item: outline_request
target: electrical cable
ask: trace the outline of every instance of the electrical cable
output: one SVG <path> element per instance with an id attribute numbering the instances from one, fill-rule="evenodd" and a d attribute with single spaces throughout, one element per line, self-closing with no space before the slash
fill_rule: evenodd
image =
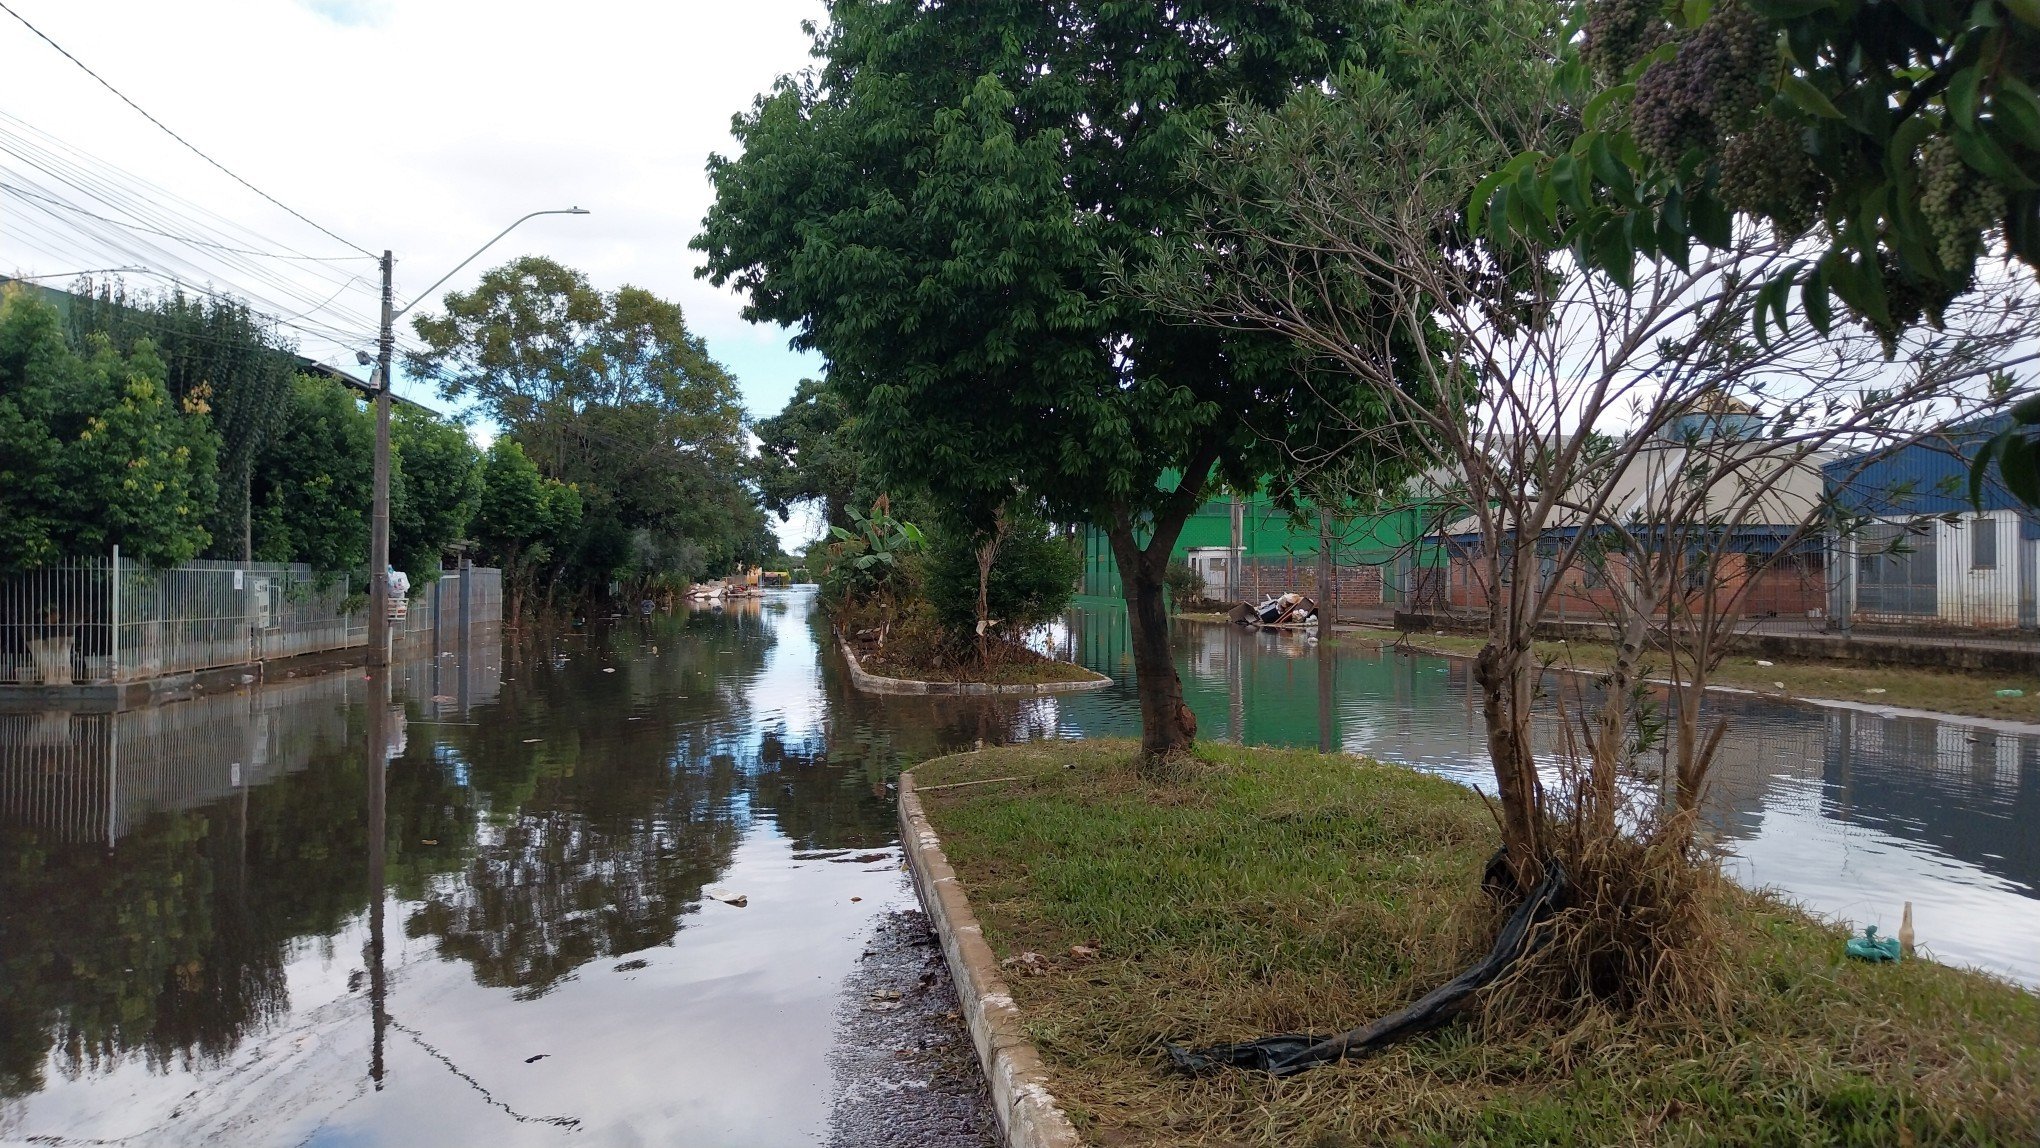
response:
<path id="1" fill-rule="evenodd" d="M 181 235 L 97 214 L 72 204 L 46 196 L 26 188 L 0 182 L 0 189 L 19 195 L 42 200 L 54 206 L 118 226 L 179 241 L 197 246 L 210 247 L 237 254 L 293 261 L 330 262 L 343 259 L 354 260 L 373 258 L 366 256 L 327 256 L 289 255 L 242 248 Z"/>
<path id="2" fill-rule="evenodd" d="M 0 8 L 148 121 L 208 163 L 243 186 L 282 210 L 331 238 L 358 252 L 373 258 L 373 253 L 320 225 L 286 205 L 240 176 L 184 138 L 119 90 L 7 4 L 0 0 Z"/>

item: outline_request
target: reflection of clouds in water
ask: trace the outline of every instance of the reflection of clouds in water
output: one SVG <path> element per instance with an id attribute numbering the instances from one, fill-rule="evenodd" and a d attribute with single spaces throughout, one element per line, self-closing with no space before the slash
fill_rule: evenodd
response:
<path id="1" fill-rule="evenodd" d="M 758 725 L 775 727 L 785 741 L 796 742 L 819 736 L 826 727 L 828 700 L 821 687 L 821 651 L 808 618 L 816 596 L 810 587 L 768 592 L 761 611 L 761 623 L 774 636 L 762 666 L 746 678 L 744 685 L 745 703 Z"/>

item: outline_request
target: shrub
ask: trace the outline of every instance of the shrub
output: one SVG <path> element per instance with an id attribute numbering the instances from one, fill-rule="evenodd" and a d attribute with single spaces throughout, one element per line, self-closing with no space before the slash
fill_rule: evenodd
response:
<path id="1" fill-rule="evenodd" d="M 1165 569 L 1163 579 L 1173 607 L 1179 610 L 1188 603 L 1202 601 L 1204 588 L 1203 578 L 1184 561 L 1178 560 L 1171 562 Z"/>
<path id="2" fill-rule="evenodd" d="M 1069 605 L 1081 567 L 1081 557 L 1068 539 L 1054 536 L 1041 517 L 1023 512 L 1009 516 L 1008 532 L 997 553 L 987 585 L 989 614 L 994 629 L 1010 636 L 1055 618 Z M 986 535 L 955 528 L 944 530 L 933 540 L 928 556 L 924 591 L 938 619 L 960 635 L 975 634 L 979 585 L 978 550 Z"/>

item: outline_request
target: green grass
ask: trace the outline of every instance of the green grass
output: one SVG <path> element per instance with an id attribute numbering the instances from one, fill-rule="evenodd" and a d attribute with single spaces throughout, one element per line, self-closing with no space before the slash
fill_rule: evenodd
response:
<path id="1" fill-rule="evenodd" d="M 1235 1145 L 2040 1144 L 2040 999 L 1991 978 L 1919 961 L 1875 968 L 1842 960 L 1843 935 L 1776 901 L 1730 889 L 1718 914 L 1732 989 L 1723 1013 L 1646 1019 L 1593 1011 L 1563 1025 L 1495 1014 L 1460 1023 L 1372 1058 L 1276 1081 L 1240 1072 L 1190 1079 L 1166 1068 L 1161 1043 L 1211 1043 L 1286 1031 L 1338 1031 L 1396 1008 L 1447 978 L 1490 942 L 1498 914 L 1474 890 L 1495 830 L 1478 797 L 1446 781 L 1356 758 L 1205 745 L 1180 781 L 1156 785 L 1135 776 L 1131 743 L 1090 740 L 989 750 L 932 761 L 914 771 L 919 785 L 1019 775 L 1022 780 L 924 793 L 929 814 L 998 955 L 1040 954 L 1035 973 L 1016 963 L 1007 976 L 1064 1104 L 1089 1142 L 1102 1145 Z"/>
<path id="2" fill-rule="evenodd" d="M 1710 677 L 1710 684 L 1776 696 L 1851 701 L 1962 715 L 2040 722 L 2040 676 L 2029 674 L 1992 674 L 1914 667 L 1888 667 L 1824 661 L 1781 661 L 1762 667 L 1753 656 L 1735 655 L 1725 658 Z M 1613 659 L 1613 647 L 1604 643 L 1541 641 L 1534 644 L 1537 655 L 1559 666 L 1593 673 L 1604 669 Z M 1420 650 L 1467 656 L 1477 654 L 1485 639 L 1466 635 L 1413 634 L 1409 644 Z M 1341 634 L 1339 641 L 1391 642 L 1393 635 L 1363 630 Z M 1644 659 L 1650 676 L 1664 676 L 1666 659 L 1658 653 Z M 2025 697 L 2007 699 L 1995 696 L 1999 688 L 2023 689 Z"/>

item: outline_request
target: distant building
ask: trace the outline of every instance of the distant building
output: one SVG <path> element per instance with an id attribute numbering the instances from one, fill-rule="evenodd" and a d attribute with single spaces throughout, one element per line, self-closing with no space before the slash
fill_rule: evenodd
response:
<path id="1" fill-rule="evenodd" d="M 1614 533 L 1610 520 L 1647 535 L 1652 517 L 1673 485 L 1690 481 L 1692 470 L 1721 475 L 1706 490 L 1708 511 L 1723 514 L 1745 499 L 1743 482 L 1757 478 L 1771 485 L 1727 537 L 1711 541 L 1686 574 L 1696 588 L 1704 578 L 1733 590 L 1736 614 L 1748 618 L 1824 616 L 1829 600 L 1823 531 L 1812 528 L 1824 504 L 1825 473 L 1820 458 L 1797 460 L 1777 455 L 1762 434 L 1767 423 L 1757 410 L 1730 397 L 1699 402 L 1640 447 L 1614 480 L 1598 526 L 1581 511 L 1557 510 L 1541 533 L 1536 577 L 1540 589 L 1557 588 L 1552 614 L 1557 619 L 1587 621 L 1611 618 L 1618 607 L 1617 588 L 1626 577 L 1626 559 L 1607 545 L 1598 558 L 1576 559 L 1565 571 L 1558 570 L 1559 553 L 1584 530 Z M 1474 612 L 1487 610 L 1493 591 L 1478 521 L 1468 514 L 1425 541 L 1446 555 L 1442 566 L 1408 605 L 1412 611 Z M 1506 568 L 1499 576 L 1505 584 L 1520 575 Z M 1731 474 L 1725 469 L 1724 458 L 1739 459 Z M 1595 547 L 1574 552 L 1591 556 Z"/>
<path id="2" fill-rule="evenodd" d="M 1425 511 L 1415 507 L 1333 522 L 1330 543 L 1335 572 L 1333 594 L 1320 594 L 1317 572 L 1321 522 L 1314 509 L 1294 517 L 1277 507 L 1265 493 L 1219 497 L 1206 501 L 1188 518 L 1172 552 L 1172 561 L 1186 564 L 1202 578 L 1205 597 L 1223 601 L 1237 601 L 1296 591 L 1336 600 L 1340 609 L 1362 612 L 1393 607 L 1410 576 L 1412 544 L 1424 533 Z M 1109 542 L 1101 528 L 1085 528 L 1082 595 L 1116 600 L 1124 597 L 1119 571 Z"/>
<path id="3" fill-rule="evenodd" d="M 1994 480 L 1984 483 L 1980 508 L 1969 499 L 1970 464 L 1983 444 L 2005 425 L 2002 417 L 1966 423 L 1926 441 L 1838 458 L 1825 466 L 1827 484 L 1845 525 L 1831 542 L 1839 564 L 1832 591 L 1834 613 L 1857 622 L 1901 625 L 1931 622 L 1965 628 L 2008 629 L 2040 626 L 2040 611 L 2036 611 L 2036 582 L 2040 582 L 2040 519 Z"/>

